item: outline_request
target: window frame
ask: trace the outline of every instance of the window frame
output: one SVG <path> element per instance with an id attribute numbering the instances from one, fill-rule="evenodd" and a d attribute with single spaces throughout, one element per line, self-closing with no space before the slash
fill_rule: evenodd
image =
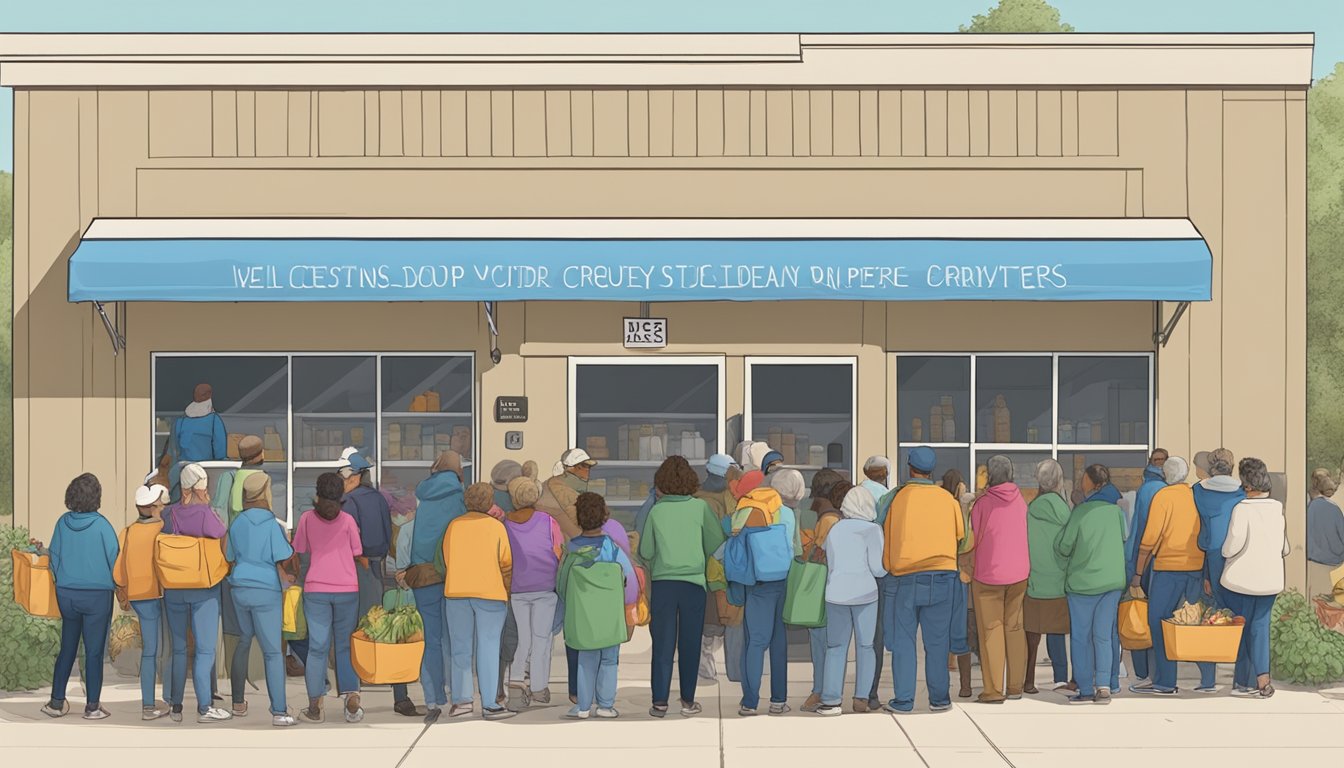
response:
<path id="1" fill-rule="evenodd" d="M 743 441 L 758 439 L 753 434 L 752 424 L 756 415 L 753 405 L 753 366 L 788 365 L 845 366 L 849 367 L 851 400 L 849 413 L 851 437 L 849 449 L 850 466 L 844 468 L 853 476 L 861 466 L 857 450 L 858 442 L 858 356 L 766 356 L 750 355 L 744 357 L 744 376 Z M 815 472 L 823 468 L 795 464 L 788 467 L 805 472 Z"/>

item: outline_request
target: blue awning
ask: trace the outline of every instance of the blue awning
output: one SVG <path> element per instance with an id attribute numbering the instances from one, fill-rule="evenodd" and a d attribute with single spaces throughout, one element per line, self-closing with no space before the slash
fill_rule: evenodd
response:
<path id="1" fill-rule="evenodd" d="M 1187 219 L 160 219 L 96 219 L 69 261 L 69 301 L 150 301 L 207 302 L 597 300 L 601 301 L 836 300 L 899 301 L 985 300 L 1038 301 L 1203 301 L 1211 299 L 1212 253 Z"/>

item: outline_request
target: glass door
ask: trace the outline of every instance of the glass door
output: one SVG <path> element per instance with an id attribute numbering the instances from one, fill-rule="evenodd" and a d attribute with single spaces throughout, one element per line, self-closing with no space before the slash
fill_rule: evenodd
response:
<path id="1" fill-rule="evenodd" d="M 801 471 L 810 487 L 812 476 L 824 467 L 841 470 L 853 477 L 856 464 L 854 419 L 856 378 L 855 373 L 856 359 L 849 357 L 828 358 L 748 357 L 746 363 L 745 440 L 763 441 L 782 454 L 786 466 Z"/>

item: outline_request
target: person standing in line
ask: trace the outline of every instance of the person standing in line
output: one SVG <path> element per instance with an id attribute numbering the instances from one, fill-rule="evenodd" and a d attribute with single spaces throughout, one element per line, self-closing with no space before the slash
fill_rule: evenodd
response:
<path id="1" fill-rule="evenodd" d="M 213 706 L 217 636 L 220 631 L 221 583 L 206 588 L 190 589 L 164 589 L 164 600 L 173 646 L 173 692 L 171 719 L 181 722 L 186 675 L 186 649 L 188 628 L 194 640 L 193 688 L 197 698 L 198 723 L 222 722 L 233 717 L 229 711 Z M 226 536 L 227 529 L 210 505 L 207 472 L 198 464 L 188 464 L 180 471 L 181 501 L 170 510 L 173 535 L 219 540 Z"/>
<path id="2" fill-rule="evenodd" d="M 1167 485 L 1162 469 L 1170 454 L 1165 449 L 1157 448 L 1151 453 L 1148 465 L 1144 468 L 1142 485 L 1137 492 L 1127 532 L 1126 551 L 1126 578 L 1131 581 L 1139 574 L 1141 587 L 1145 592 L 1151 588 L 1151 571 L 1137 571 L 1140 542 L 1146 527 L 1152 498 Z M 1156 663 L 1153 648 L 1130 653 L 1135 676 L 1138 680 L 1148 680 Z M 1107 499 L 1114 503 L 1116 499 Z"/>
<path id="3" fill-rule="evenodd" d="M 745 654 L 745 627 L 743 623 L 744 608 L 740 605 L 729 605 L 726 611 L 730 618 L 725 628 L 724 639 L 725 667 L 726 675 L 730 682 L 741 683 L 742 679 Z M 740 498 L 760 485 L 765 477 L 758 471 L 745 472 L 741 467 L 730 470 L 729 489 L 733 498 L 732 507 L 721 521 L 721 532 L 725 540 L 732 534 L 732 518 Z M 724 600 L 727 601 L 726 574 Z"/>
<path id="4" fill-rule="evenodd" d="M 1213 606 L 1220 609 L 1227 607 L 1225 592 L 1221 582 L 1225 561 L 1222 555 L 1222 546 L 1226 536 L 1233 508 L 1245 498 L 1245 492 L 1232 476 L 1235 460 L 1230 450 L 1219 448 L 1206 454 L 1206 476 L 1193 486 L 1193 499 L 1201 522 L 1196 545 L 1204 552 L 1204 593 Z M 1196 692 L 1213 693 L 1219 689 L 1216 683 L 1216 664 L 1201 667 L 1202 681 Z"/>
<path id="5" fill-rule="evenodd" d="M 1318 468 L 1311 475 L 1311 499 L 1307 508 L 1306 551 L 1308 562 L 1308 588 L 1310 596 L 1332 592 L 1334 585 L 1331 573 L 1344 563 L 1344 512 L 1333 498 L 1337 486 L 1328 469 Z"/>
<path id="6" fill-rule="evenodd" d="M 782 453 L 776 450 L 771 449 L 762 456 L 760 469 L 764 475 L 769 476 L 775 472 L 784 468 L 784 461 Z"/>
<path id="7" fill-rule="evenodd" d="M 969 554 L 974 545 L 974 535 L 970 521 L 970 512 L 975 496 L 968 492 L 962 474 L 954 467 L 943 474 L 942 487 L 957 500 L 961 508 L 965 536 L 958 545 L 958 583 L 954 585 L 951 636 L 951 649 L 959 676 L 959 698 L 970 698 L 973 694 L 971 682 L 972 652 L 979 645 L 974 635 L 973 616 L 969 610 L 970 597 L 969 593 L 973 572 L 973 555 Z"/>
<path id="8" fill-rule="evenodd" d="M 1031 567 L 1027 531 L 1027 506 L 1014 479 L 1013 463 L 1007 456 L 994 455 L 987 462 L 987 488 L 971 509 L 972 527 L 976 533 L 974 549 L 974 578 L 970 587 L 977 622 L 984 689 L 977 701 L 987 704 L 1000 704 L 1006 699 L 1021 699 L 1028 659 L 1023 618 L 1023 606 Z"/>
<path id="9" fill-rule="evenodd" d="M 193 393 L 193 402 L 186 407 L 183 415 L 175 421 L 173 432 L 174 443 L 177 448 L 179 462 L 191 463 L 227 460 L 227 430 L 222 419 L 213 408 L 213 394 L 211 384 L 201 383 L 196 386 Z"/>
<path id="10" fill-rule="evenodd" d="M 519 477 L 510 482 L 509 489 L 513 510 L 506 515 L 505 524 L 513 559 L 513 578 L 509 603 L 517 624 L 518 646 L 511 667 L 509 687 L 520 691 L 523 705 L 550 705 L 549 686 L 553 630 L 558 602 L 556 577 L 565 548 L 565 541 L 557 522 L 548 515 L 535 513 L 535 505 L 541 494 L 541 484 L 531 478 Z M 530 691 L 524 676 L 530 673 Z"/>
<path id="11" fill-rule="evenodd" d="M 142 720 L 151 721 L 167 716 L 169 708 L 159 709 L 154 695 L 158 650 L 163 620 L 162 589 L 155 566 L 154 552 L 155 542 L 163 527 L 161 513 L 168 500 L 167 488 L 157 485 L 137 487 L 134 499 L 139 518 L 122 530 L 118 541 L 119 553 L 115 561 L 113 576 L 116 587 L 116 596 L 122 610 L 134 610 L 140 626 L 142 648 L 140 670 L 142 701 Z M 170 687 L 165 679 L 165 691 Z"/>
<path id="12" fill-rule="evenodd" d="M 893 699 L 883 707 L 892 714 L 913 712 L 917 678 L 916 630 L 922 634 L 925 656 L 925 673 L 931 711 L 940 712 L 951 710 L 949 671 L 946 664 L 951 648 L 951 630 L 955 587 L 958 582 L 957 549 L 966 535 L 959 503 L 931 480 L 937 462 L 934 449 L 922 446 L 910 450 L 907 458 L 910 480 L 891 495 L 883 529 L 884 567 L 889 576 L 881 584 L 881 598 L 885 603 L 883 633 L 892 656 Z"/>
<path id="13" fill-rule="evenodd" d="M 306 721 L 324 722 L 323 699 L 327 691 L 326 660 L 334 648 L 338 693 L 344 700 L 344 717 L 347 723 L 359 723 L 365 715 L 361 705 L 360 682 L 352 666 L 350 640 L 359 619 L 359 585 L 355 562 L 362 554 L 360 531 L 354 518 L 343 511 L 344 481 L 338 473 L 328 472 L 317 477 L 313 507 L 300 515 L 292 546 L 297 553 L 309 555 L 302 599 L 308 632 L 310 662 L 305 666 L 305 683 L 310 705 L 300 713 Z"/>
<path id="14" fill-rule="evenodd" d="M 632 545 L 628 533 L 622 524 L 608 515 L 605 521 L 601 526 L 602 533 L 633 562 Z M 567 679 L 569 697 L 571 704 L 577 704 L 579 699 L 577 682 L 579 673 L 579 651 L 566 645 Z M 578 506 L 576 500 L 576 514 Z"/>
<path id="15" fill-rule="evenodd" d="M 891 462 L 886 456 L 875 455 L 869 457 L 865 462 L 862 469 L 865 478 L 858 485 L 868 490 L 875 500 L 881 500 L 891 489 L 890 484 Z"/>
<path id="16" fill-rule="evenodd" d="M 215 489 L 211 499 L 211 507 L 228 528 L 245 508 L 243 502 L 243 482 L 250 475 L 263 472 L 264 446 L 262 438 L 254 435 L 244 435 L 237 446 L 241 467 L 222 472 L 215 481 Z M 231 583 L 226 579 L 220 586 L 220 620 L 223 637 L 222 659 L 225 667 L 225 676 L 232 678 L 234 660 L 238 659 L 243 666 L 245 677 L 250 668 L 252 647 L 240 653 L 238 649 L 241 630 L 237 610 L 233 600 Z M 165 533 L 171 532 L 171 526 L 165 521 Z M 266 508 L 272 508 L 272 500 L 267 498 Z M 298 671 L 297 662 L 293 662 L 292 671 Z"/>
<path id="17" fill-rule="evenodd" d="M 803 556 L 809 562 L 825 562 L 827 557 L 824 544 L 829 532 L 842 517 L 842 512 L 831 503 L 829 494 L 844 477 L 833 469 L 823 469 L 814 474 L 811 491 L 811 509 L 817 516 L 811 543 L 804 551 Z M 824 674 L 827 661 L 827 646 L 828 634 L 826 626 L 808 628 L 810 657 L 813 669 L 812 689 L 810 695 L 800 709 L 805 712 L 814 712 L 821 708 L 824 690 Z M 867 697 L 863 702 L 864 709 L 855 711 L 867 711 Z"/>
<path id="18" fill-rule="evenodd" d="M 1070 510 L 1062 495 L 1063 471 L 1057 461 L 1048 459 L 1037 464 L 1036 472 L 1039 494 L 1028 506 L 1027 525 L 1030 562 L 1030 572 L 1023 607 L 1023 621 L 1027 639 L 1026 676 L 1023 691 L 1028 694 L 1038 694 L 1035 682 L 1038 650 L 1042 636 L 1046 638 L 1047 650 L 1053 668 L 1053 691 L 1067 689 L 1070 678 L 1065 637 L 1070 631 L 1069 605 L 1065 595 L 1066 559 L 1056 552 L 1056 540 L 1070 519 Z"/>
<path id="19" fill-rule="evenodd" d="M 770 654 L 770 715 L 782 715 L 789 711 L 787 700 L 787 641 L 783 619 L 787 582 L 784 577 L 768 582 L 758 578 L 754 585 L 747 586 L 744 610 L 745 641 L 742 698 L 738 713 L 743 718 L 757 715 L 766 652 Z M 745 529 L 779 526 L 784 529 L 786 540 L 792 540 L 785 517 L 785 507 L 778 491 L 763 485 L 742 498 L 732 520 L 732 535 L 741 535 Z"/>
<path id="20" fill-rule="evenodd" d="M 1238 503 L 1233 510 L 1222 552 L 1227 561 L 1220 580 L 1230 608 L 1236 615 L 1245 617 L 1245 625 L 1235 667 L 1233 696 L 1269 698 L 1275 693 L 1270 676 L 1270 620 L 1273 603 L 1285 586 L 1284 559 L 1290 552 L 1282 503 L 1269 497 L 1271 480 L 1264 461 L 1247 457 L 1240 462 L 1239 473 L 1247 498 Z"/>
<path id="21" fill-rule="evenodd" d="M 269 507 L 270 479 L 265 473 L 256 473 L 243 480 L 244 510 L 229 529 L 225 557 L 233 566 L 227 578 L 231 582 L 241 633 L 231 677 L 234 716 L 247 714 L 245 694 L 247 672 L 246 653 L 255 637 L 261 645 L 273 727 L 297 726 L 298 721 L 288 713 L 285 686 L 285 672 L 281 647 L 283 616 L 282 584 L 278 565 L 295 554 L 282 526 Z"/>
<path id="22" fill-rule="evenodd" d="M 102 486 L 94 475 L 86 473 L 77 477 L 66 487 L 65 500 L 67 510 L 56 523 L 49 548 L 33 538 L 29 541 L 41 553 L 48 554 L 62 620 L 59 651 L 55 661 L 51 696 L 40 711 L 51 718 L 63 717 L 69 710 L 66 692 L 82 638 L 85 652 L 83 671 L 86 700 L 83 719 L 92 721 L 105 719 L 111 715 L 101 704 L 104 657 L 111 620 L 113 599 L 116 587 L 113 571 L 120 552 L 117 534 L 105 517 L 100 515 Z"/>
<path id="23" fill-rule="evenodd" d="M 1077 693 L 1069 698 L 1071 704 L 1109 704 L 1113 690 L 1118 686 L 1119 655 L 1117 621 L 1118 604 L 1124 584 L 1124 512 L 1118 505 L 1102 500 L 1091 500 L 1074 509 L 1056 539 L 1054 550 L 1062 558 L 1065 575 L 1064 587 L 1068 602 Z M 1085 494 L 1091 494 L 1110 483 L 1109 469 L 1096 463 L 1086 469 L 1082 485 Z"/>
<path id="24" fill-rule="evenodd" d="M 843 519 L 831 525 L 822 544 L 828 571 L 825 592 L 827 624 L 825 628 L 827 635 L 824 665 L 822 703 L 816 712 L 824 716 L 840 715 L 847 655 L 852 638 L 855 646 L 856 672 L 852 709 L 856 714 L 869 712 L 868 697 L 874 672 L 871 645 L 876 629 L 879 592 L 877 578 L 887 574 L 883 562 L 884 542 L 882 529 L 876 525 L 876 502 L 865 487 L 849 490 L 842 503 Z"/>
<path id="25" fill-rule="evenodd" d="M 1151 589 L 1147 590 L 1149 601 L 1149 623 L 1152 637 L 1155 668 L 1151 683 L 1131 685 L 1130 690 L 1142 694 L 1174 695 L 1178 692 L 1176 662 L 1167 658 L 1161 623 L 1163 619 L 1171 618 L 1182 601 L 1198 602 L 1203 593 L 1204 555 L 1197 543 L 1200 530 L 1200 518 L 1194 502 L 1193 489 L 1184 483 L 1189 472 L 1187 462 L 1179 457 L 1169 457 L 1162 468 L 1169 486 L 1154 494 L 1141 539 L 1135 576 L 1131 580 L 1131 586 L 1140 587 L 1140 576 L 1148 565 L 1152 566 Z M 1213 664 L 1199 663 L 1201 682 L 1196 692 L 1215 693 Z"/>
<path id="26" fill-rule="evenodd" d="M 698 672 L 700 679 L 712 681 L 718 678 L 714 655 L 725 633 L 726 581 L 722 574 L 722 565 L 713 558 L 708 561 L 705 627 L 702 635 L 700 668 Z M 696 496 L 706 502 L 720 522 L 735 510 L 736 501 L 728 484 L 728 474 L 737 468 L 731 457 L 724 454 L 715 454 L 707 460 L 705 478 Z"/>
<path id="27" fill-rule="evenodd" d="M 678 661 L 681 699 L 680 711 L 683 716 L 697 715 L 703 711 L 695 696 L 699 664 L 700 638 L 703 628 L 707 561 L 724 541 L 722 529 L 709 505 L 695 496 L 699 489 L 698 476 L 683 457 L 673 456 L 664 461 L 655 474 L 655 485 L 662 495 L 651 511 L 638 547 L 640 559 L 649 566 L 652 649 L 651 685 L 652 693 L 651 716 L 661 718 L 667 715 L 674 655 Z"/>
<path id="28" fill-rule="evenodd" d="M 535 479 L 537 474 L 537 464 L 530 460 L 522 464 L 511 460 L 502 460 L 493 467 L 491 473 L 491 484 L 494 491 L 494 503 L 488 514 L 502 522 L 513 507 L 508 491 L 508 484 L 517 478 L 524 476 Z M 497 688 L 497 703 L 501 706 L 509 706 L 506 686 L 508 670 L 515 656 L 519 641 L 518 629 L 511 607 L 506 612 L 505 623 L 501 638 L 499 678 Z"/>
<path id="29" fill-rule="evenodd" d="M 493 721 L 513 717 L 517 712 L 499 704 L 495 697 L 498 677 L 499 649 L 512 580 L 513 555 L 505 525 L 488 514 L 493 502 L 493 490 L 490 484 L 482 482 L 467 487 L 465 498 L 467 512 L 448 525 L 442 544 L 443 561 L 446 567 L 444 594 L 452 660 L 450 718 L 472 714 L 472 678 L 473 658 L 484 719 Z"/>
<path id="30" fill-rule="evenodd" d="M 552 471 L 552 476 L 543 483 L 543 494 L 537 505 L 537 509 L 551 515 L 557 520 L 566 539 L 570 539 L 582 532 L 577 523 L 576 506 L 578 494 L 587 491 L 591 470 L 597 464 L 584 449 L 572 448 L 564 452 Z"/>

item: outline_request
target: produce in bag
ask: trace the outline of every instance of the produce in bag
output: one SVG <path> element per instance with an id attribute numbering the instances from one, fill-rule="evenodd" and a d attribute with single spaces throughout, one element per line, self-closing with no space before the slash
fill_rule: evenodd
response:
<path id="1" fill-rule="evenodd" d="M 1244 622 L 1244 618 L 1235 616 L 1227 609 L 1217 609 L 1200 601 L 1192 604 L 1184 600 L 1171 618 L 1162 620 L 1162 629 L 1167 657 L 1173 661 L 1235 663 L 1240 645 Z"/>
<path id="2" fill-rule="evenodd" d="M 360 622 L 358 628 L 351 638 L 351 664 L 362 681 L 371 684 L 411 683 L 419 679 L 424 650 L 423 621 L 414 605 L 400 604 L 389 612 L 383 605 L 374 605 Z"/>
<path id="3" fill-rule="evenodd" d="M 142 640 L 139 622 L 136 616 L 128 614 L 123 614 L 116 617 L 111 624 L 107 648 L 109 660 L 115 660 L 124 650 L 142 647 Z"/>

